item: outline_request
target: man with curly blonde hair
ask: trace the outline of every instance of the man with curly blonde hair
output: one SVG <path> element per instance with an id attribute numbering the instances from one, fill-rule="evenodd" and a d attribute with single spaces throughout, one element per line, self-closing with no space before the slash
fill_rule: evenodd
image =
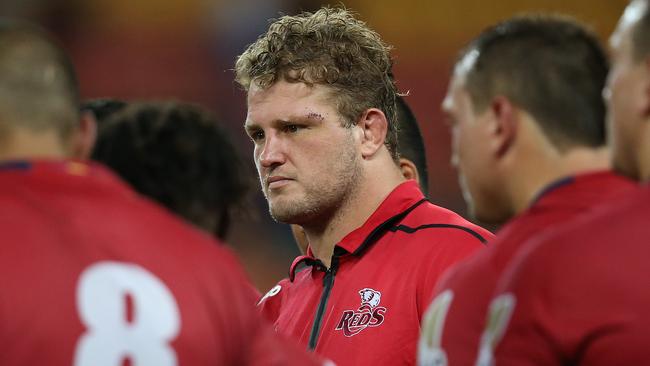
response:
<path id="1" fill-rule="evenodd" d="M 278 221 L 302 226 L 309 241 L 307 254 L 296 259 L 291 267 L 289 279 L 283 280 L 260 300 L 260 309 L 274 324 L 276 329 L 342 365 L 413 364 L 420 322 L 435 282 L 442 271 L 481 247 L 490 233 L 468 222 L 456 214 L 427 202 L 415 181 L 406 181 L 398 166 L 395 105 L 397 93 L 392 74 L 390 49 L 377 34 L 346 10 L 326 7 L 316 12 L 282 17 L 272 23 L 267 31 L 237 59 L 235 77 L 247 92 L 248 112 L 244 128 L 254 143 L 254 158 L 263 191 L 269 203 L 270 214 Z M 308 268 L 298 273 L 295 269 L 301 264 Z"/>

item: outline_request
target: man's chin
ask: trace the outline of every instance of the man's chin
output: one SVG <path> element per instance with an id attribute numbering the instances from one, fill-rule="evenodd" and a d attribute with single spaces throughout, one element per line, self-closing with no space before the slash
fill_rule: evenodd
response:
<path id="1" fill-rule="evenodd" d="M 470 217 L 473 221 L 477 221 L 482 224 L 491 225 L 500 225 L 506 222 L 511 219 L 511 215 L 503 210 L 504 209 L 499 209 L 497 205 L 492 205 L 489 207 L 476 206 L 476 205 L 472 203 L 468 205 L 468 213 Z"/>
<path id="2" fill-rule="evenodd" d="M 269 211 L 271 216 L 276 222 L 288 224 L 295 224 L 299 225 L 303 223 L 306 215 L 302 210 L 298 210 L 287 208 L 270 206 Z"/>

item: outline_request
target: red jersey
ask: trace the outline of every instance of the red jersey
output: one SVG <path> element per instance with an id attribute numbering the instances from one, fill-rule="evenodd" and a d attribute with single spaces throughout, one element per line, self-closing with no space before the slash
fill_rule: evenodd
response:
<path id="1" fill-rule="evenodd" d="M 607 206 L 607 212 L 592 215 L 559 232 L 555 232 L 525 246 L 513 259 L 511 265 L 505 271 L 490 309 L 492 319 L 484 336 L 480 356 L 481 365 L 494 364 L 492 349 L 496 345 L 496 365 L 650 365 L 650 312 L 650 267 L 649 263 L 650 255 L 650 188 L 646 187 L 631 194 L 627 198 Z"/>
<path id="2" fill-rule="evenodd" d="M 435 297 L 425 319 L 418 351 L 418 360 L 420 365 L 474 365 L 477 356 L 481 335 L 485 327 L 487 309 L 501 274 L 508 263 L 524 242 L 544 230 L 562 225 L 582 214 L 592 211 L 604 201 L 614 199 L 636 188 L 636 183 L 609 172 L 598 172 L 563 179 L 551 185 L 541 193 L 535 202 L 525 211 L 505 225 L 490 244 L 490 247 L 456 266 L 446 273 L 436 288 Z"/>
<path id="3" fill-rule="evenodd" d="M 282 281 L 260 301 L 260 309 L 274 324 L 278 331 L 298 340 L 309 348 L 341 365 L 414 365 L 421 318 L 439 275 L 448 267 L 484 246 L 484 242 L 492 236 L 489 232 L 465 220 L 456 214 L 427 202 L 415 182 L 409 181 L 398 186 L 381 204 L 362 226 L 348 234 L 336 245 L 329 270 L 309 253 L 296 259 L 290 270 L 290 278 Z M 302 264 L 308 267 L 298 273 L 297 266 Z"/>
<path id="4" fill-rule="evenodd" d="M 203 234 L 184 224 L 162 209 L 139 197 L 111 174 L 100 167 L 78 162 L 15 162 L 0 164 L 0 230 L 3 236 L 0 251 L 0 363 L 4 366 L 34 365 L 117 366 L 128 364 L 132 366 L 314 364 L 310 356 L 283 341 L 265 325 L 254 308 L 243 272 L 230 252 Z"/>

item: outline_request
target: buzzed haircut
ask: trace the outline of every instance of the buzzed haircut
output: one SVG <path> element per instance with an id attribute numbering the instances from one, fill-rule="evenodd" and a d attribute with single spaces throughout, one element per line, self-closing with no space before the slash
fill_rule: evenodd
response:
<path id="1" fill-rule="evenodd" d="M 110 98 L 99 98 L 83 101 L 81 107 L 81 111 L 88 112 L 92 113 L 97 123 L 101 125 L 103 123 L 110 117 L 114 114 L 122 110 L 127 106 L 127 102 L 118 99 Z"/>
<path id="2" fill-rule="evenodd" d="M 76 77 L 72 63 L 61 47 L 43 30 L 32 24 L 22 21 L 5 18 L 0 18 L 0 132 L 0 138 L 14 128 L 26 128 L 33 131 L 56 130 L 63 139 L 67 138 L 79 122 L 79 92 Z"/>
<path id="3" fill-rule="evenodd" d="M 428 177 L 426 157 L 425 144 L 417 121 L 415 116 L 403 97 L 399 96 L 396 101 L 397 120 L 399 125 L 398 134 L 399 150 L 400 156 L 413 162 L 418 171 L 420 187 L 425 196 L 428 196 Z"/>
<path id="4" fill-rule="evenodd" d="M 235 67 L 237 82 L 248 92 L 252 82 L 265 89 L 282 80 L 289 82 L 302 82 L 308 85 L 318 84 L 327 86 L 332 89 L 331 97 L 343 119 L 343 124 L 348 127 L 354 126 L 368 108 L 378 108 L 385 114 L 388 122 L 388 129 L 385 145 L 396 162 L 398 158 L 395 102 L 397 92 L 392 73 L 391 47 L 384 42 L 379 35 L 346 9 L 324 7 L 313 13 L 306 12 L 293 16 L 284 16 L 272 22 L 267 32 L 263 34 L 238 57 Z"/>
<path id="5" fill-rule="evenodd" d="M 643 14 L 634 28 L 632 34 L 632 42 L 634 59 L 635 58 L 638 62 L 650 56 L 650 0 L 636 0 L 644 2 L 643 10 Z"/>
<path id="6" fill-rule="evenodd" d="M 599 147 L 605 143 L 605 105 L 601 94 L 608 74 L 608 59 L 596 36 L 584 26 L 568 16 L 529 15 L 514 17 L 484 31 L 466 48 L 461 57 L 474 59 L 473 67 L 467 73 L 466 86 L 477 113 L 484 111 L 496 96 L 504 96 L 533 116 L 551 143 L 562 152 L 573 146 Z"/>
<path id="7" fill-rule="evenodd" d="M 232 215 L 245 208 L 247 195 L 252 187 L 252 173 L 239 155 L 229 137 L 212 114 L 197 106 L 171 101 L 156 102 L 133 102 L 100 125 L 98 136 L 92 159 L 103 163 L 114 170 L 140 193 L 153 199 L 187 220 L 222 239 L 226 237 Z"/>

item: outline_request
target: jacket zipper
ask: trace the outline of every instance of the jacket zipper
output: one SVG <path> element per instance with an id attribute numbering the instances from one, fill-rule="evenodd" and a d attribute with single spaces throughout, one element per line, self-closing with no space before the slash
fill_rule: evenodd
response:
<path id="1" fill-rule="evenodd" d="M 323 279 L 323 290 L 311 330 L 309 340 L 309 350 L 315 350 L 320 333 L 323 317 L 332 288 L 334 283 L 336 272 L 338 268 L 338 256 L 333 256 L 330 268 L 327 270 Z"/>
<path id="2" fill-rule="evenodd" d="M 331 267 L 327 270 L 323 279 L 323 290 L 314 320 L 310 334 L 308 348 L 310 350 L 315 350 L 322 325 L 322 320 L 334 282 L 336 273 L 338 269 L 340 256 L 336 251 L 332 257 Z M 353 254 L 358 255 L 381 237 L 381 235 L 393 225 L 401 220 L 422 203 L 427 202 L 426 197 L 414 204 L 406 210 L 386 221 L 372 231 L 371 233 L 357 249 Z M 325 266 L 319 261 L 320 266 Z"/>

